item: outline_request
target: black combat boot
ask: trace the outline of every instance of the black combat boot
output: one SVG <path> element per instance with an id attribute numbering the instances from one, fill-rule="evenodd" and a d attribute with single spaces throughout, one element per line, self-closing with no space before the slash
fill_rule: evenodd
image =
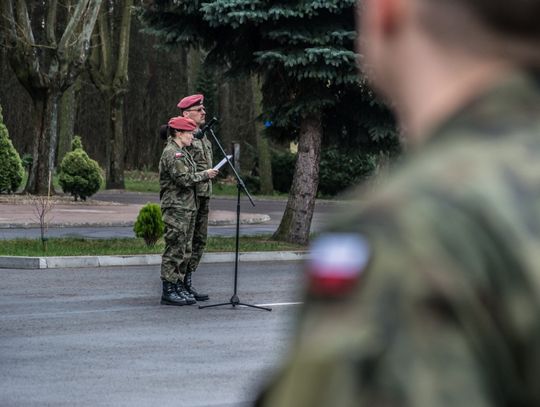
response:
<path id="1" fill-rule="evenodd" d="M 196 301 L 193 295 L 191 295 L 182 282 L 178 281 L 175 286 L 176 292 L 179 297 L 184 298 L 187 302 L 188 306 L 196 303 Z"/>
<path id="2" fill-rule="evenodd" d="M 191 302 L 186 298 L 178 295 L 176 289 L 176 285 L 167 281 L 163 281 L 163 287 L 161 300 L 161 304 L 166 305 L 172 305 L 177 306 L 190 305 L 196 302 L 195 301 Z"/>
<path id="3" fill-rule="evenodd" d="M 194 298 L 198 301 L 204 301 L 209 300 L 209 296 L 207 294 L 203 294 L 196 291 L 192 284 L 192 272 L 187 272 L 184 280 L 185 286 L 188 292 L 193 295 Z"/>

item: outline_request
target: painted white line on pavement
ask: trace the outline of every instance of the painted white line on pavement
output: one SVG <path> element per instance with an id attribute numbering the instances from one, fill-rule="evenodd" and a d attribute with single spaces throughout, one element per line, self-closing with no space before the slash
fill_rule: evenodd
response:
<path id="1" fill-rule="evenodd" d="M 295 305 L 300 305 L 304 303 L 302 302 L 288 302 L 286 303 L 276 303 L 260 304 L 256 304 L 254 305 L 263 307 L 266 306 L 266 307 L 271 306 L 278 306 Z"/>

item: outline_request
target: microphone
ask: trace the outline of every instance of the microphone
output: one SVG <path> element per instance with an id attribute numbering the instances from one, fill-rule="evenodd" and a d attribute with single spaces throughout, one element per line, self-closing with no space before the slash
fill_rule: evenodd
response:
<path id="1" fill-rule="evenodd" d="M 196 131 L 193 136 L 198 139 L 202 139 L 206 133 L 214 124 L 218 122 L 218 119 L 215 117 L 213 117 L 210 121 L 206 123 L 203 127 Z"/>

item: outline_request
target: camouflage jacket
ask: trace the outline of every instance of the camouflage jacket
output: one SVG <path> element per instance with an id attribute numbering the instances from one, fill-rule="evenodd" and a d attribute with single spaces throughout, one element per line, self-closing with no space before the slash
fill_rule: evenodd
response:
<path id="1" fill-rule="evenodd" d="M 335 220 L 334 226 L 314 244 L 313 259 L 306 267 L 309 283 L 307 298 L 290 362 L 259 400 L 260 406 L 427 406 L 540 406 L 540 78 L 518 72 L 479 97 L 438 128 L 424 145 L 410 154 L 387 182 L 365 200 Z M 366 197 L 366 192 L 357 191 L 358 196 Z"/>
<path id="2" fill-rule="evenodd" d="M 160 200 L 162 208 L 177 208 L 189 210 L 196 210 L 195 191 L 195 185 L 209 179 L 207 172 L 203 171 L 196 172 L 196 165 L 192 157 L 188 152 L 177 145 L 173 140 L 169 140 L 162 154 L 159 165 L 160 191 Z"/>
<path id="3" fill-rule="evenodd" d="M 205 135 L 202 139 L 193 139 L 192 145 L 187 148 L 197 166 L 197 171 L 203 171 L 212 168 L 212 144 Z M 208 181 L 201 182 L 196 185 L 196 192 L 197 196 L 206 197 L 210 197 L 212 192 L 212 180 L 206 180 Z"/>

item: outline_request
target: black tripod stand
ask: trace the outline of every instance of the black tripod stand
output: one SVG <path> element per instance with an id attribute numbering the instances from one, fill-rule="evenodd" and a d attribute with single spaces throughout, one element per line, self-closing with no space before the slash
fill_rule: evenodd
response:
<path id="1" fill-rule="evenodd" d="M 208 128 L 216 144 L 219 148 L 227 161 L 235 176 L 237 181 L 237 200 L 236 223 L 236 240 L 235 257 L 234 280 L 234 290 L 232 296 L 228 302 L 202 306 L 199 306 L 199 309 L 228 305 L 232 305 L 233 309 L 237 306 L 244 306 L 264 310 L 271 311 L 271 308 L 254 305 L 241 302 L 237 293 L 238 273 L 239 245 L 240 206 L 240 199 L 241 189 L 243 189 L 253 206 L 255 205 L 242 179 L 230 161 L 226 153 L 221 145 L 212 129 Z"/>

